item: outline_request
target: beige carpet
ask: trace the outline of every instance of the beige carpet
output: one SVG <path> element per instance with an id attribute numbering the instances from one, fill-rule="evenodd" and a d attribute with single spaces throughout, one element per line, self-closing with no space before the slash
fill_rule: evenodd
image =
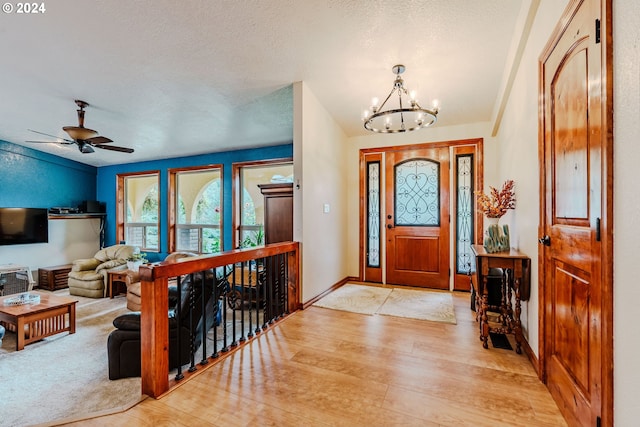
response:
<path id="1" fill-rule="evenodd" d="M 78 301 L 76 312 L 76 333 L 72 335 L 65 332 L 26 346 L 24 350 L 15 351 L 15 333 L 7 333 L 0 349 L 0 426 L 26 426 L 43 423 L 49 423 L 55 420 L 78 417 L 83 414 L 126 406 L 140 399 L 141 395 L 140 377 L 110 381 L 108 377 L 107 352 L 107 336 L 114 328 L 111 322 L 117 316 L 128 311 L 124 297 L 95 299 L 74 296 Z M 54 293 L 68 296 L 68 289 Z"/>
<path id="2" fill-rule="evenodd" d="M 382 288 L 373 286 L 346 284 L 313 304 L 314 306 L 371 315 L 376 314 L 456 324 L 456 319 L 451 293 L 421 290 L 411 290 L 395 288 Z"/>

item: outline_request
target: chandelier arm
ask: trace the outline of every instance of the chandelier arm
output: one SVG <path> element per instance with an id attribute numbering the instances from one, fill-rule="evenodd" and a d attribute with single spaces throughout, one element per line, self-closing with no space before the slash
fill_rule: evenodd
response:
<path id="1" fill-rule="evenodd" d="M 379 105 L 378 111 L 381 111 L 384 106 L 389 99 L 396 90 L 396 88 L 394 87 L 389 94 L 385 99 L 380 106 Z"/>
<path id="2" fill-rule="evenodd" d="M 404 91 L 406 95 L 406 90 L 405 88 L 401 86 L 398 90 L 400 117 L 401 129 L 405 129 L 404 110 L 404 108 L 402 102 L 402 92 Z"/>

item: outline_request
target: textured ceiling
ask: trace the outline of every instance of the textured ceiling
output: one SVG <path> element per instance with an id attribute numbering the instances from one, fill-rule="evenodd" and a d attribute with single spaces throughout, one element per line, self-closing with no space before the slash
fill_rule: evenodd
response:
<path id="1" fill-rule="evenodd" d="M 0 139 L 97 166 L 285 143 L 292 141 L 292 82 L 304 81 L 348 136 L 365 135 L 360 116 L 373 97 L 385 98 L 393 84 L 392 66 L 400 62 L 408 68 L 403 76 L 408 89 L 416 90 L 423 105 L 437 98 L 441 106 L 437 127 L 491 120 L 500 89 L 509 70 L 509 54 L 523 0 L 419 0 L 391 1 L 306 0 L 202 1 L 146 0 L 130 1 L 96 0 L 58 0 L 45 2 L 46 13 L 25 15 L 3 13 L 0 17 L 0 50 L 4 58 L 0 67 Z M 32 129 L 66 138 L 61 126 L 77 124 L 75 98 L 89 102 L 85 125 L 114 140 L 114 145 L 135 148 L 134 155 L 100 150 L 82 155 L 75 146 L 25 143 L 25 139 L 49 140 L 27 131 Z"/>

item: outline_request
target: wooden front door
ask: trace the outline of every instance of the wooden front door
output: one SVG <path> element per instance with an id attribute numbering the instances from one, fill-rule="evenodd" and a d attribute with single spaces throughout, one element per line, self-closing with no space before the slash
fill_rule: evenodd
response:
<path id="1" fill-rule="evenodd" d="M 434 148 L 389 152 L 386 156 L 386 192 L 386 279 L 387 283 L 443 289 L 449 289 L 449 148 Z"/>
<path id="2" fill-rule="evenodd" d="M 540 309 L 542 317 L 540 340 L 541 366 L 542 376 L 568 422 L 572 426 L 599 426 L 603 408 L 603 390 L 610 382 L 609 352 L 612 346 L 608 319 L 611 313 L 610 283 L 603 279 L 603 265 L 611 261 L 606 243 L 608 239 L 607 165 L 611 159 L 606 150 L 608 134 L 606 74 L 603 70 L 603 56 L 606 52 L 596 31 L 600 21 L 600 0 L 575 1 L 566 16 L 565 26 L 551 42 L 541 57 L 541 86 L 543 107 L 541 148 L 543 173 L 541 179 L 541 242 L 540 258 L 541 300 Z"/>

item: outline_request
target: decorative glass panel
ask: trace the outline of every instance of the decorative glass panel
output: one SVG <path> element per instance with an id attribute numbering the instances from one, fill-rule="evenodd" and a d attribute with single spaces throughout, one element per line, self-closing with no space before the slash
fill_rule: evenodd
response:
<path id="1" fill-rule="evenodd" d="M 460 274 L 467 274 L 470 272 L 472 259 L 471 247 L 473 232 L 473 206 L 472 199 L 474 190 L 473 187 L 473 154 L 457 156 L 457 203 L 456 210 L 457 214 L 456 223 L 457 232 L 456 255 L 456 272 Z"/>
<path id="2" fill-rule="evenodd" d="M 414 159 L 395 165 L 395 224 L 407 226 L 438 226 L 440 222 L 440 208 L 439 163 L 425 159 Z"/>
<path id="3" fill-rule="evenodd" d="M 367 234 L 367 262 L 369 267 L 380 267 L 380 175 L 380 162 L 370 162 L 368 164 L 367 213 L 368 221 Z"/>

